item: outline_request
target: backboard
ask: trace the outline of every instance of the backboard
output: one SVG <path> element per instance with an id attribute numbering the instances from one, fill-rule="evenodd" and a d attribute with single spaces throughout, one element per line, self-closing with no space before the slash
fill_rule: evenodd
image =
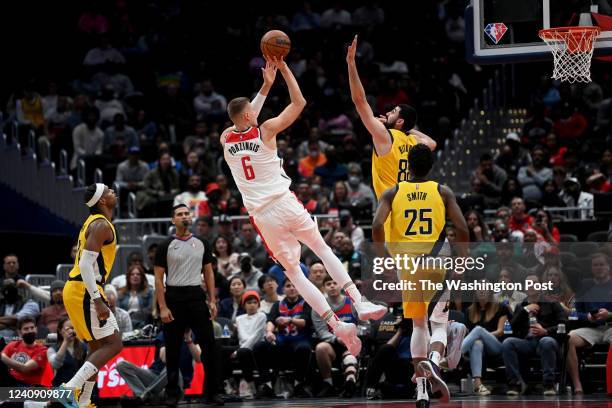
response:
<path id="1" fill-rule="evenodd" d="M 471 63 L 484 64 L 509 63 L 535 61 L 553 59 L 548 46 L 538 37 L 539 30 L 545 28 L 584 25 L 597 25 L 603 30 L 596 40 L 594 57 L 612 56 L 612 0 L 472 0 L 465 13 L 466 29 L 466 57 Z"/>

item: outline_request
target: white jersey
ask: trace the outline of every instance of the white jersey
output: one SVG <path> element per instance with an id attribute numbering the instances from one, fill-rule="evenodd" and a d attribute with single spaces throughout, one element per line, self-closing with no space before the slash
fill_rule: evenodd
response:
<path id="1" fill-rule="evenodd" d="M 269 148 L 264 144 L 258 127 L 250 127 L 245 132 L 231 131 L 227 134 L 224 144 L 224 157 L 230 169 L 235 182 L 242 196 L 244 204 L 249 213 L 256 212 L 289 191 L 291 180 L 286 174 L 282 166 L 282 159 L 278 157 L 277 150 Z"/>

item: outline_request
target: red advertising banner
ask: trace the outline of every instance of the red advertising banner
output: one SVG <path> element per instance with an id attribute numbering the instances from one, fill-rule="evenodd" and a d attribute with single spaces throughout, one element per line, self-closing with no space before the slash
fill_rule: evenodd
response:
<path id="1" fill-rule="evenodd" d="M 155 352 L 155 346 L 125 346 L 121 352 L 98 371 L 98 386 L 100 398 L 118 398 L 124 395 L 129 396 L 133 396 L 132 392 L 125 381 L 120 375 L 116 367 L 118 362 L 125 360 L 143 368 L 147 368 L 153 363 Z M 185 390 L 185 394 L 190 395 L 197 395 L 203 393 L 203 386 L 204 372 L 202 363 L 198 363 L 195 367 L 193 380 L 189 389 Z"/>

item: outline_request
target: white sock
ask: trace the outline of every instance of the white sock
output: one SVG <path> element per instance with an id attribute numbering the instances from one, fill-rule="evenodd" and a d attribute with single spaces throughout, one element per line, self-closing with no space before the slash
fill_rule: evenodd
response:
<path id="1" fill-rule="evenodd" d="M 441 357 L 439 352 L 435 351 L 431 351 L 429 355 L 429 360 L 430 360 L 435 364 L 439 366 L 439 362 Z"/>
<path id="2" fill-rule="evenodd" d="M 352 281 L 348 273 L 339 259 L 332 251 L 330 247 L 321 239 L 316 242 L 306 243 L 309 247 L 321 260 L 329 274 L 345 291 L 356 305 L 360 304 L 362 296 Z"/>
<path id="3" fill-rule="evenodd" d="M 296 288 L 299 293 L 311 307 L 322 319 L 326 321 L 329 326 L 334 330 L 339 324 L 339 320 L 330 308 L 325 296 L 321 292 L 310 280 L 306 278 L 298 265 L 292 265 L 289 267 L 285 266 L 287 276 Z"/>
<path id="4" fill-rule="evenodd" d="M 91 401 L 91 397 L 93 389 L 95 382 L 93 381 L 85 381 L 78 403 L 79 408 L 85 408 L 89 405 Z"/>
<path id="5" fill-rule="evenodd" d="M 90 378 L 97 374 L 98 370 L 90 361 L 86 361 L 77 372 L 73 377 L 66 385 L 67 388 L 77 388 L 81 389 L 86 381 Z"/>
<path id="6" fill-rule="evenodd" d="M 326 378 L 322 380 L 327 383 L 331 386 L 333 386 L 332 378 Z"/>
<path id="7" fill-rule="evenodd" d="M 354 283 L 355 282 L 349 281 L 351 282 L 346 283 L 343 288 L 348 296 L 352 300 L 355 305 L 357 305 L 361 304 L 362 300 L 362 296 L 361 294 Z"/>
<path id="8" fill-rule="evenodd" d="M 270 388 L 274 388 L 272 386 L 272 382 L 271 381 L 267 381 L 265 384 L 268 385 Z"/>
<path id="9" fill-rule="evenodd" d="M 418 377 L 416 378 L 417 390 L 417 401 L 420 400 L 428 400 L 427 387 L 427 381 L 426 377 Z"/>

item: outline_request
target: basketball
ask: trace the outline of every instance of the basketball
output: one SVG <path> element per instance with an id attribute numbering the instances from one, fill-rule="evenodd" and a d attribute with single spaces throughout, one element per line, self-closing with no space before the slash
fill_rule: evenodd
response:
<path id="1" fill-rule="evenodd" d="M 261 40 L 260 45 L 262 53 L 269 56 L 281 58 L 281 57 L 285 58 L 289 52 L 291 47 L 291 42 L 288 36 L 283 32 L 279 30 L 271 30 L 264 34 Z"/>

